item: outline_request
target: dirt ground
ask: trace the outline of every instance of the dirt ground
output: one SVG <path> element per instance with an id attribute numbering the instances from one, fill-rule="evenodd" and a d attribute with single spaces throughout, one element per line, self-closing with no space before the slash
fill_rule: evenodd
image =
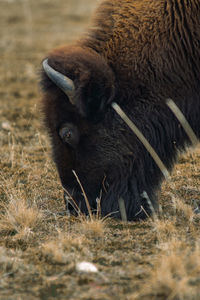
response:
<path id="1" fill-rule="evenodd" d="M 39 102 L 41 93 L 38 83 L 41 62 L 50 49 L 61 44 L 68 43 L 77 38 L 87 27 L 92 12 L 98 0 L 0 0 L 0 113 L 0 287 L 0 299 L 152 299 L 200 299 L 200 216 L 194 213 L 200 202 L 200 147 L 181 156 L 169 181 L 164 183 L 160 200 L 162 211 L 159 217 L 136 223 L 125 223 L 111 219 L 103 220 L 97 218 L 92 220 L 81 217 L 77 218 L 57 215 L 56 213 L 64 210 L 62 190 L 54 165 L 51 159 L 49 143 L 42 121 Z M 93 263 L 99 270 L 95 273 L 78 272 L 77 263 L 87 261 Z"/>

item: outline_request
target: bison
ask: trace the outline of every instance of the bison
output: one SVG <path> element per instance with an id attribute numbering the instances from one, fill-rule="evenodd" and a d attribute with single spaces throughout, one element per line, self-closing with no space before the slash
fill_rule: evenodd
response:
<path id="1" fill-rule="evenodd" d="M 72 196 L 80 211 L 87 214 L 88 210 L 79 183 L 73 173 L 74 169 L 88 198 L 91 207 L 94 211 L 98 205 L 96 199 L 100 198 L 102 215 L 113 214 L 116 218 L 120 217 L 118 199 L 123 198 L 128 220 L 136 220 L 145 218 L 152 210 L 146 196 L 150 199 L 154 209 L 158 208 L 158 195 L 163 179 L 163 175 L 148 152 L 139 140 L 111 107 L 113 101 L 119 104 L 129 117 L 137 126 L 155 150 L 170 171 L 177 159 L 178 152 L 190 144 L 188 137 L 177 119 L 166 104 L 166 98 L 172 98 L 187 119 L 197 137 L 200 138 L 200 0 L 108 0 L 102 2 L 94 15 L 93 24 L 84 36 L 72 45 L 63 46 L 51 51 L 44 61 L 41 81 L 44 93 L 42 101 L 45 123 L 51 139 L 53 157 L 64 189 Z M 73 214 L 74 209 L 65 197 L 66 205 Z"/>

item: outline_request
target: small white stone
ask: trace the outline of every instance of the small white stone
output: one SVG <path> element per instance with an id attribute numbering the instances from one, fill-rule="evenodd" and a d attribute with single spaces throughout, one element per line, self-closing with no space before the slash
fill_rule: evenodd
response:
<path id="1" fill-rule="evenodd" d="M 80 272 L 91 273 L 97 273 L 98 271 L 98 270 L 94 264 L 87 262 L 79 262 L 81 263 L 77 263 L 76 266 L 76 271 Z"/>
<path id="2" fill-rule="evenodd" d="M 1 122 L 3 123 L 1 124 L 3 129 L 9 131 L 12 129 L 10 123 L 7 121 L 3 121 L 5 122 Z"/>

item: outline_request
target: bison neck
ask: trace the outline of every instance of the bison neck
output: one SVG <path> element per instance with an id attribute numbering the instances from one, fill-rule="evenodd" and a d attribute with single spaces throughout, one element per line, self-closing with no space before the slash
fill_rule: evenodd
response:
<path id="1" fill-rule="evenodd" d="M 155 91 L 160 92 L 166 97 L 174 92 L 180 97 L 186 93 L 189 89 L 194 89 L 200 78 L 200 14 L 200 0 L 185 1 L 172 0 L 152 1 L 145 0 L 141 1 L 130 1 L 112 0 L 110 1 L 103 1 L 98 10 L 94 23 L 94 29 L 89 30 L 89 35 L 82 40 L 82 44 L 87 47 L 91 48 L 104 57 L 113 71 L 116 77 L 118 86 L 124 90 L 129 90 L 137 88 L 138 84 L 150 87 Z"/>

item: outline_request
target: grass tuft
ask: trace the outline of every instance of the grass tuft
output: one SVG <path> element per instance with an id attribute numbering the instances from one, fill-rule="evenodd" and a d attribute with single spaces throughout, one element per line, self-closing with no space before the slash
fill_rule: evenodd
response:
<path id="1" fill-rule="evenodd" d="M 103 237 L 105 228 L 105 220 L 97 217 L 96 218 L 94 214 L 92 219 L 82 216 L 80 219 L 80 223 L 77 223 L 76 228 L 76 230 L 82 234 L 84 234 L 88 237 L 93 238 L 99 238 Z"/>
<path id="2" fill-rule="evenodd" d="M 158 241 L 161 243 L 168 240 L 170 237 L 175 236 L 176 236 L 177 233 L 175 225 L 175 220 L 163 219 L 155 219 L 157 220 L 153 221 L 153 228 L 156 233 Z"/>
<path id="3" fill-rule="evenodd" d="M 184 202 L 184 200 L 177 197 L 172 196 L 173 205 L 176 213 L 177 214 L 185 219 L 190 225 L 193 221 L 195 216 L 194 209 L 191 205 L 188 205 L 188 204 Z"/>
<path id="4" fill-rule="evenodd" d="M 199 289 L 197 283 L 200 273 L 200 255 L 199 246 L 196 246 L 192 252 L 190 248 L 180 248 L 179 241 L 176 246 L 178 247 L 169 252 L 164 252 L 158 260 L 155 266 L 155 268 L 150 275 L 150 280 L 147 289 L 147 294 L 157 296 L 155 297 L 161 296 L 165 299 L 188 299 L 199 299 Z"/>
<path id="5" fill-rule="evenodd" d="M 11 198 L 8 204 L 4 205 L 3 206 L 3 210 L 0 215 L 0 230 L 1 234 L 14 234 L 16 239 L 28 239 L 32 234 L 33 236 L 33 230 L 37 228 L 41 222 L 43 218 L 43 215 L 41 211 L 34 205 L 35 206 L 30 206 L 25 199 L 11 196 Z"/>

